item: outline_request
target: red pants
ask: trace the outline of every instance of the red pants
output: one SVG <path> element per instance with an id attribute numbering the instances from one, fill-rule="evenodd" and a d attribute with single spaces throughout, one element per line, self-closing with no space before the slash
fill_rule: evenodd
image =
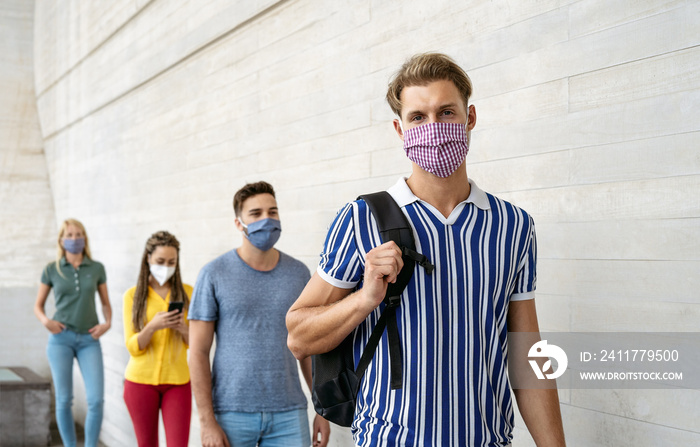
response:
<path id="1" fill-rule="evenodd" d="M 188 446 L 191 412 L 191 388 L 189 383 L 182 385 L 148 385 L 136 383 L 125 380 L 124 385 L 124 399 L 133 423 L 139 447 L 158 447 L 158 416 L 161 409 L 168 447 L 184 447 Z"/>

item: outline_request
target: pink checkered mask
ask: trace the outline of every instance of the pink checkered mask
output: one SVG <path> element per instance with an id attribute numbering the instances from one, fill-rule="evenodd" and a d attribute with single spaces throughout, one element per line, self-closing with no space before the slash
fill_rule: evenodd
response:
<path id="1" fill-rule="evenodd" d="M 443 123 L 437 122 L 423 125 L 409 129 L 403 132 L 404 140 L 404 149 L 409 159 L 426 171 L 442 178 L 450 177 L 464 161 L 468 152 L 468 138 L 465 123 Z"/>

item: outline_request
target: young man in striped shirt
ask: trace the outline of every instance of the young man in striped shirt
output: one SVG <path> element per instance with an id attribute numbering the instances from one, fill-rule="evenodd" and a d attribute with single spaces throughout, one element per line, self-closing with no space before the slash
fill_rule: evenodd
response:
<path id="1" fill-rule="evenodd" d="M 479 189 L 467 176 L 465 162 L 471 131 L 476 123 L 476 110 L 468 102 L 472 88 L 467 74 L 448 57 L 440 54 L 421 54 L 408 60 L 390 83 L 387 99 L 396 116 L 394 127 L 412 164 L 412 174 L 388 190 L 412 224 L 417 249 L 436 266 L 431 275 L 416 264 L 412 278 L 402 295 L 397 318 L 403 356 L 403 388 L 391 390 L 389 349 L 384 335 L 360 385 L 352 430 L 356 446 L 509 446 L 512 440 L 513 406 L 506 368 L 507 332 L 538 332 L 534 300 L 536 257 L 536 241 L 533 221 L 526 212 Z M 348 203 L 336 217 L 328 233 L 317 271 L 287 315 L 288 345 L 298 359 L 331 350 L 353 332 L 356 363 L 381 313 L 387 284 L 394 281 L 403 264 L 400 251 L 394 242 L 382 243 L 374 219 L 363 200 Z M 526 390 L 514 390 L 521 413 L 538 446 L 565 446 L 557 389 Z"/>

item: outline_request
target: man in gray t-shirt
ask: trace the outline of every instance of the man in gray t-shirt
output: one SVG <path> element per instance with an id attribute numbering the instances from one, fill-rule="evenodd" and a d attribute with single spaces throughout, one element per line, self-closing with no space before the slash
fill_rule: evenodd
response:
<path id="1" fill-rule="evenodd" d="M 272 186 L 264 181 L 245 186 L 234 195 L 235 225 L 244 235 L 242 245 L 213 260 L 202 269 L 197 280 L 188 314 L 190 322 L 190 368 L 192 385 L 199 413 L 203 446 L 254 446 L 261 444 L 268 446 L 307 446 L 311 444 L 306 410 L 307 402 L 301 388 L 295 359 L 287 347 L 286 312 L 300 294 L 310 277 L 309 271 L 303 263 L 273 248 L 281 232 L 278 210 Z M 325 447 L 330 433 L 329 423 L 316 415 L 313 432 L 314 446 Z M 311 389 L 311 362 L 309 357 L 299 362 L 307 384 Z M 210 370 L 209 356 L 215 334 L 216 345 L 213 366 Z"/>

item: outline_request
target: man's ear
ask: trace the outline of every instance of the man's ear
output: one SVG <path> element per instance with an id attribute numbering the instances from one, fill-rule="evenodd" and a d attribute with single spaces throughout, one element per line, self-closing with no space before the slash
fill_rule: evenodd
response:
<path id="1" fill-rule="evenodd" d="M 402 141 L 404 140 L 403 131 L 401 127 L 401 124 L 400 119 L 394 119 L 393 122 L 394 127 L 397 134 Z"/>
<path id="2" fill-rule="evenodd" d="M 468 115 L 467 122 L 467 130 L 470 131 L 475 127 L 477 118 L 475 106 L 473 105 L 474 104 L 470 105 L 467 111 Z"/>
<path id="3" fill-rule="evenodd" d="M 241 232 L 245 232 L 245 228 L 243 226 L 239 217 L 237 216 L 234 221 L 236 228 Z"/>

